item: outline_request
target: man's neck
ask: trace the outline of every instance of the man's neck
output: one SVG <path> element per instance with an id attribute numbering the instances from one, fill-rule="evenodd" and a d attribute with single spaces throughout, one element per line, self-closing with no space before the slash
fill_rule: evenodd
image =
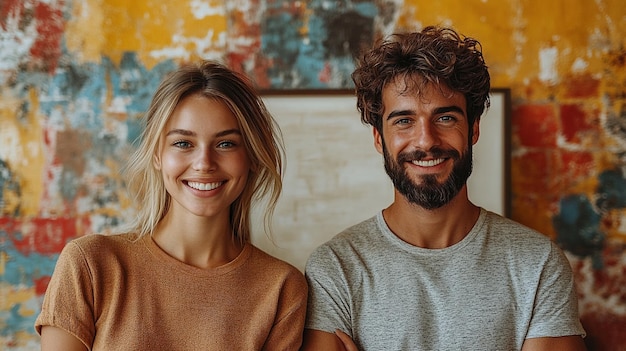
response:
<path id="1" fill-rule="evenodd" d="M 470 202 L 467 195 L 465 186 L 451 202 L 437 209 L 429 210 L 408 202 L 403 196 L 396 192 L 394 201 L 388 208 L 383 211 L 383 216 L 388 226 L 394 234 L 404 241 L 415 246 L 430 249 L 439 249 L 451 246 L 461 241 L 471 230 L 478 219 L 480 212 L 480 208 Z"/>

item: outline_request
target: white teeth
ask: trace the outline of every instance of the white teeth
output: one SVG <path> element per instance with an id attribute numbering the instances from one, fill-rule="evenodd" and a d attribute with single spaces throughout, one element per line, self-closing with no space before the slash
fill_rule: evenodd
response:
<path id="1" fill-rule="evenodd" d="M 216 188 L 222 184 L 222 182 L 205 183 L 195 182 L 188 182 L 188 185 L 193 188 L 199 190 L 205 191 L 212 190 Z"/>
<path id="2" fill-rule="evenodd" d="M 425 167 L 432 167 L 444 162 L 444 159 L 442 158 L 439 159 L 427 160 L 426 161 L 422 160 L 416 160 L 412 161 L 412 163 L 418 166 Z"/>

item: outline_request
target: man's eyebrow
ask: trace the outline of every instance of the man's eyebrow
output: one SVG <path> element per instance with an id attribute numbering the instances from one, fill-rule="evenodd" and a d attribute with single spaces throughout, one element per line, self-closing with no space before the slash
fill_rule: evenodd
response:
<path id="1" fill-rule="evenodd" d="M 433 114 L 441 114 L 449 112 L 456 112 L 465 115 L 464 111 L 461 107 L 454 105 L 449 106 L 445 106 L 436 108 L 433 112 Z M 393 111 L 387 116 L 387 120 L 395 117 L 402 116 L 408 116 L 416 114 L 413 110 L 407 109 L 405 110 L 401 110 Z"/>
<path id="2" fill-rule="evenodd" d="M 455 105 L 450 105 L 452 106 L 447 106 L 436 108 L 434 111 L 435 114 L 440 114 L 450 112 L 455 112 L 465 115 L 465 114 L 464 110 L 460 107 Z"/>
<path id="3" fill-rule="evenodd" d="M 388 120 L 395 117 L 400 116 L 414 115 L 415 114 L 413 110 L 396 110 L 398 111 L 393 111 L 387 116 L 387 120 Z"/>

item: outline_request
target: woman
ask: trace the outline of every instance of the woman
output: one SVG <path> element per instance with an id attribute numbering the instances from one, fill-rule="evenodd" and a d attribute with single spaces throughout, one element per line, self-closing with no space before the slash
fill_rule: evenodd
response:
<path id="1" fill-rule="evenodd" d="M 158 87 L 145 118 L 146 126 L 136 153 L 131 157 L 127 171 L 129 188 L 138 207 L 137 219 L 123 235 L 88 235 L 71 241 L 60 255 L 35 326 L 41 337 L 42 350 L 297 350 L 300 346 L 306 309 L 307 287 L 304 277 L 296 268 L 261 251 L 250 244 L 250 214 L 253 201 L 269 197 L 264 226 L 267 230 L 282 186 L 282 146 L 278 127 L 247 79 L 217 63 L 205 62 L 196 66 L 185 66 L 168 76 Z"/>

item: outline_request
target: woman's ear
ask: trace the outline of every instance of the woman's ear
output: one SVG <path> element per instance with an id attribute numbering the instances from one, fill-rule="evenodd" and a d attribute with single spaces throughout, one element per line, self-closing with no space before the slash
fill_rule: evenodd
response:
<path id="1" fill-rule="evenodd" d="M 155 154 L 154 156 L 153 154 L 153 165 L 157 170 L 161 170 L 161 161 L 160 157 Z"/>

